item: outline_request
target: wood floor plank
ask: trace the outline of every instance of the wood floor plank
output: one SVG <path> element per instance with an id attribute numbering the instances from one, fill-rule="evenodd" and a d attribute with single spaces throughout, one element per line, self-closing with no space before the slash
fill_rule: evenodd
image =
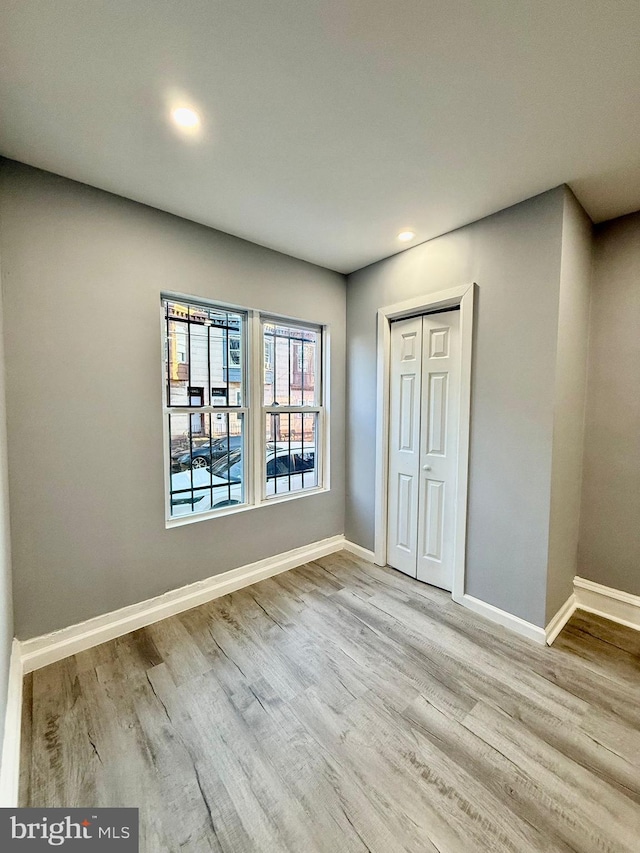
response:
<path id="1" fill-rule="evenodd" d="M 539 850 L 545 847 L 545 839 L 514 811 L 505 807 L 504 801 L 470 773 L 467 767 L 452 761 L 447 751 L 434 741 L 420 736 L 410 725 L 405 716 L 388 710 L 378 696 L 371 694 L 356 731 L 366 733 L 366 740 L 370 749 L 377 747 L 382 754 L 391 754 L 401 775 L 410 779 L 412 786 L 417 786 L 427 803 L 435 804 L 438 814 L 445 815 L 449 825 L 456 825 L 460 836 L 465 839 L 462 850 L 477 849 L 488 846 L 520 853 Z M 554 844 L 547 847 L 556 851 L 559 847 Z M 460 728 L 454 723 L 453 730 Z"/>
<path id="2" fill-rule="evenodd" d="M 563 841 L 553 821 L 549 819 L 549 810 L 544 793 L 539 791 L 534 780 L 527 776 L 519 766 L 509 760 L 458 721 L 453 722 L 423 697 L 418 697 L 406 711 L 404 717 L 416 737 L 423 738 L 435 744 L 454 763 L 480 782 L 502 804 L 502 808 L 519 816 L 536 836 L 539 850 L 570 851 L 577 848 Z"/>
<path id="3" fill-rule="evenodd" d="M 610 853 L 631 853 L 636 850 L 640 833 L 640 810 L 637 805 L 578 765 L 571 762 L 539 738 L 533 737 L 529 732 L 506 714 L 479 702 L 465 720 L 465 726 L 522 769 L 527 776 L 538 781 L 538 791 L 543 790 L 547 805 L 560 827 L 564 826 L 563 836 L 567 842 L 588 853 L 599 851 Z"/>
<path id="4" fill-rule="evenodd" d="M 594 714 L 600 720 L 606 720 L 606 725 L 599 725 L 596 737 L 605 747 L 618 752 L 622 742 L 630 758 L 640 759 L 640 728 L 626 724 L 629 716 L 634 717 L 640 694 L 637 687 L 629 687 L 620 703 L 620 715 L 600 701 L 595 707 L 574 693 L 572 679 L 563 685 L 542 676 L 534 670 L 522 665 L 518 658 L 507 654 L 508 646 L 504 647 L 504 653 L 496 654 L 482 645 L 473 643 L 463 636 L 450 631 L 441 622 L 434 631 L 433 620 L 424 618 L 417 602 L 408 602 L 385 593 L 364 602 L 351 600 L 350 606 L 365 620 L 418 655 L 424 668 L 430 670 L 434 678 L 449 679 L 450 684 L 456 683 L 468 694 L 510 709 L 526 705 L 543 713 L 551 713 L 560 718 L 592 728 Z M 595 679 L 593 671 L 590 675 L 594 685 L 604 693 L 601 675 Z M 584 666 L 585 674 L 590 666 Z"/>
<path id="5" fill-rule="evenodd" d="M 640 679 L 636 679 L 635 685 L 620 684 L 614 671 L 605 667 L 600 673 L 608 685 L 603 691 L 585 667 L 575 667 L 575 655 L 548 655 L 547 650 L 466 611 L 453 603 L 449 597 L 443 599 L 441 591 L 424 584 L 416 585 L 411 579 L 399 572 L 389 572 L 371 565 L 371 573 L 382 587 L 386 586 L 406 594 L 409 589 L 414 589 L 409 598 L 418 607 L 429 613 L 437 623 L 444 623 L 480 645 L 486 646 L 499 656 L 510 656 L 544 677 L 586 701 L 591 706 L 600 706 L 628 719 L 634 728 L 640 727 L 640 702 L 635 700 L 640 687 Z M 615 645 L 617 641 L 625 650 L 634 654 L 637 660 L 640 653 L 640 634 L 596 616 L 578 611 L 572 618 L 570 627 L 591 626 L 587 631 L 602 638 L 603 630 Z M 367 565 L 355 555 L 344 553 L 341 558 L 358 566 Z M 564 631 L 554 646 L 555 651 L 564 648 Z"/>
<path id="6" fill-rule="evenodd" d="M 635 656 L 636 660 L 640 655 L 640 632 L 630 632 L 628 628 L 597 615 L 578 610 L 572 616 L 568 626 L 597 638 Z"/>
<path id="7" fill-rule="evenodd" d="M 640 830 L 640 634 L 578 612 L 551 649 L 535 645 L 454 604 L 446 593 L 341 551 L 34 672 L 25 680 L 20 802 L 32 806 L 138 806 L 141 817 L 141 851 L 149 853 L 519 853 L 638 853 Z"/>
<path id="8" fill-rule="evenodd" d="M 130 636 L 117 643 L 117 652 L 112 662 L 101 663 L 93 670 L 84 666 L 78 674 L 87 709 L 87 729 L 97 760 L 94 764 L 94 792 L 80 795 L 71 800 L 71 805 L 96 805 L 100 807 L 135 806 L 140 809 L 140 827 L 141 849 L 172 849 L 170 841 L 174 828 L 172 824 L 165 825 L 156 759 L 160 746 L 149 743 L 136 709 L 141 694 L 153 695 L 144 670 L 133 669 L 126 648 L 137 644 Z M 112 761 L 112 753 L 126 757 L 126 761 Z M 155 708 L 158 719 L 162 719 L 160 702 Z"/>
<path id="9" fill-rule="evenodd" d="M 575 655 L 580 656 L 591 669 L 598 674 L 604 682 L 617 681 L 626 689 L 633 691 L 640 681 L 640 657 L 636 654 L 623 649 L 578 626 L 572 620 L 562 633 L 559 648 L 570 650 Z"/>
<path id="10" fill-rule="evenodd" d="M 19 797 L 19 805 L 24 808 L 30 799 L 31 771 L 31 764 L 33 753 L 32 742 L 33 720 L 33 674 L 29 673 L 24 677 L 23 684 L 21 731 L 20 768 Z"/>
<path id="11" fill-rule="evenodd" d="M 87 717 L 86 704 L 82 696 L 74 658 L 69 658 L 38 672 L 33 678 L 32 725 L 31 799 L 36 793 L 48 801 L 62 802 L 66 796 L 75 801 L 83 799 L 81 806 L 96 799 L 96 774 L 99 762 Z"/>

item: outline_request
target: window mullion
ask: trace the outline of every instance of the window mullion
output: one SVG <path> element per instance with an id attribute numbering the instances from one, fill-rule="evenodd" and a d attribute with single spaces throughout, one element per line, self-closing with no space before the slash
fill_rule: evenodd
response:
<path id="1" fill-rule="evenodd" d="M 261 502 L 263 489 L 262 482 L 262 476 L 264 464 L 264 450 L 263 429 L 261 413 L 261 408 L 263 392 L 263 384 L 262 380 L 264 357 L 260 316 L 258 311 L 251 311 L 248 318 L 249 330 L 248 340 L 250 348 L 250 369 L 247 374 L 250 387 L 249 398 L 250 408 L 248 430 L 248 445 L 251 474 L 249 478 L 250 501 L 253 505 L 257 505 Z"/>

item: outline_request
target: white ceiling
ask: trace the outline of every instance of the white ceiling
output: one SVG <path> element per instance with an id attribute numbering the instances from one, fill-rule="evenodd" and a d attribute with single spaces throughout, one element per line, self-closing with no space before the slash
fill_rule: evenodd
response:
<path id="1" fill-rule="evenodd" d="M 396 241 L 397 231 L 410 226 L 418 243 L 567 181 L 596 222 L 640 208 L 640 2 L 633 0 L 267 0 L 0 0 L 0 152 L 7 156 L 160 208 L 336 270 L 348 272 L 407 247 Z M 181 139 L 166 119 L 171 98 L 197 107 L 204 121 L 199 139 Z"/>

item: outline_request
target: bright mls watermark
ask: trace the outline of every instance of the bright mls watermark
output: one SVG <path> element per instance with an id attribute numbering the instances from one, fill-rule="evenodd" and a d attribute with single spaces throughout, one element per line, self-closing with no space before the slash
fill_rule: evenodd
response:
<path id="1" fill-rule="evenodd" d="M 27 853 L 57 849 L 90 853 L 94 850 L 117 853 L 139 853 L 138 836 L 139 813 L 137 808 L 68 809 L 56 808 L 37 809 L 33 808 L 6 809 L 0 809 L 0 849 L 3 853 L 17 851 Z"/>

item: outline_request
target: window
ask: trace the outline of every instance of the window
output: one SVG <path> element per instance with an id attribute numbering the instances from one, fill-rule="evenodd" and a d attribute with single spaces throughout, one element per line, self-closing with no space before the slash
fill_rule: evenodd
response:
<path id="1" fill-rule="evenodd" d="M 167 463 L 167 521 L 181 522 L 298 495 L 324 487 L 322 443 L 325 435 L 322 373 L 323 327 L 260 315 L 257 311 L 233 309 L 170 297 L 162 299 L 165 345 L 165 403 L 164 408 Z M 252 351 L 264 354 L 256 363 L 251 358 Z"/>
<path id="2" fill-rule="evenodd" d="M 265 371 L 264 384 L 263 418 L 267 443 L 273 445 L 273 450 L 267 452 L 265 497 L 295 492 L 320 486 L 318 444 L 320 419 L 322 414 L 320 373 L 322 333 L 320 327 L 286 323 L 273 318 L 267 318 L 262 321 L 263 339 L 271 355 L 271 371 Z M 294 463 L 297 458 L 305 458 L 309 463 L 305 468 Z"/>

